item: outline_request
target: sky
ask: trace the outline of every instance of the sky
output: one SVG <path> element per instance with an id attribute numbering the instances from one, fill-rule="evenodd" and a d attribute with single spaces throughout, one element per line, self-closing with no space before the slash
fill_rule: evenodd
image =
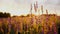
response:
<path id="1" fill-rule="evenodd" d="M 5 12 L 9 13 L 13 16 L 14 15 L 19 15 L 17 16 L 21 15 L 25 15 L 30 13 L 30 5 L 32 2 L 32 6 L 36 1 L 38 2 L 39 10 L 41 7 L 39 6 L 43 5 L 44 9 L 44 14 L 46 9 L 47 9 L 49 14 L 55 14 L 60 15 L 60 0 L 4 0 L 0 0 L 0 12 Z M 35 15 L 34 9 L 32 10 Z M 40 13 L 41 13 L 41 12 L 40 11 Z"/>

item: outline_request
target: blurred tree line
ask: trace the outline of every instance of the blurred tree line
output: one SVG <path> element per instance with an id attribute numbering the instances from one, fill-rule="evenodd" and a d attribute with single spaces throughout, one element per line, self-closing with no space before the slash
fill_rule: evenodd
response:
<path id="1" fill-rule="evenodd" d="M 0 18 L 5 18 L 10 17 L 10 13 L 8 13 L 4 12 L 6 13 L 0 12 Z"/>

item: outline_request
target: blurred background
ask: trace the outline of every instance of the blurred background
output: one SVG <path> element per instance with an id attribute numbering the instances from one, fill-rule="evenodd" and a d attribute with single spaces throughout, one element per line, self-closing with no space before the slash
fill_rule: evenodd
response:
<path id="1" fill-rule="evenodd" d="M 0 0 L 0 34 L 59 34 L 60 30 L 60 0 Z"/>

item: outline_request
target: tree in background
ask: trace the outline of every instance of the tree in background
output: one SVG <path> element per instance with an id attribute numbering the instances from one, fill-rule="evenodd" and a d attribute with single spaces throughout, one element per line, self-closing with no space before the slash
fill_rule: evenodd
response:
<path id="1" fill-rule="evenodd" d="M 0 18 L 5 18 L 10 17 L 10 13 L 5 13 L 7 12 L 4 13 L 0 12 Z"/>

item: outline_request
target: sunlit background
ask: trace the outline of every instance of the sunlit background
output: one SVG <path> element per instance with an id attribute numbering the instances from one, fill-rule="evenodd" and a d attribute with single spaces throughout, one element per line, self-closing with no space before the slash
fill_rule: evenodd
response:
<path id="1" fill-rule="evenodd" d="M 48 13 L 53 14 L 54 13 L 54 14 L 57 13 L 57 15 L 60 15 L 60 0 L 0 0 L 0 12 L 7 12 L 7 13 L 10 13 L 12 17 L 13 15 L 18 15 L 19 16 L 19 15 L 25 15 L 31 13 L 29 11 L 30 11 L 30 5 L 32 3 L 32 5 L 35 3 L 35 1 L 38 1 L 38 6 L 39 6 L 39 9 L 42 4 L 44 6 L 44 11 L 45 11 L 45 9 L 48 9 Z M 35 13 L 33 8 L 33 13 Z M 46 13 L 44 12 L 44 13 Z M 41 12 L 40 12 L 41 13 Z"/>

